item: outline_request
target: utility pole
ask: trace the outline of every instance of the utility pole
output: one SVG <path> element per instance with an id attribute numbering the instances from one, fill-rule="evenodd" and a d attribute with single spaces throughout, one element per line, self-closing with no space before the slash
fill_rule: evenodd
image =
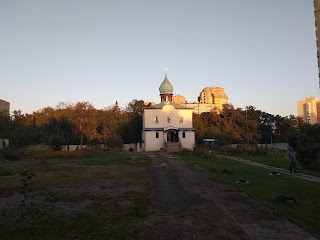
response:
<path id="1" fill-rule="evenodd" d="M 248 130 L 248 119 L 247 112 L 248 108 L 246 105 L 246 137 L 248 147 L 249 145 Z"/>

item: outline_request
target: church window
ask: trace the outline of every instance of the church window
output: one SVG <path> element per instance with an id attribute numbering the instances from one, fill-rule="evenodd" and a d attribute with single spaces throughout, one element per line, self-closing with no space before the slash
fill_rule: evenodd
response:
<path id="1" fill-rule="evenodd" d="M 167 118 L 167 122 L 170 123 L 171 123 L 171 117 L 169 115 Z"/>
<path id="2" fill-rule="evenodd" d="M 182 132 L 182 137 L 185 138 L 186 136 L 186 132 Z"/>
<path id="3" fill-rule="evenodd" d="M 159 120 L 157 116 L 154 118 L 154 122 L 157 123 L 159 122 Z"/>
<path id="4" fill-rule="evenodd" d="M 183 123 L 183 117 L 180 117 L 179 122 L 179 123 Z"/>
<path id="5" fill-rule="evenodd" d="M 159 138 L 159 132 L 156 132 L 156 138 Z"/>

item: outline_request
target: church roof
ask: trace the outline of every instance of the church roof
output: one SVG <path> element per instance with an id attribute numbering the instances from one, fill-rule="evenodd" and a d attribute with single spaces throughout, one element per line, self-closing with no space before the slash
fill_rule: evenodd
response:
<path id="1" fill-rule="evenodd" d="M 163 105 L 170 105 L 174 107 L 176 109 L 188 109 L 192 110 L 194 108 L 192 108 L 182 105 L 172 103 L 168 103 L 162 102 L 161 103 L 151 106 L 149 106 L 143 109 L 161 109 L 165 106 Z"/>
<path id="2" fill-rule="evenodd" d="M 165 78 L 161 84 L 159 88 L 160 94 L 172 94 L 173 92 L 173 86 L 170 82 L 167 77 L 167 74 L 165 74 Z"/>

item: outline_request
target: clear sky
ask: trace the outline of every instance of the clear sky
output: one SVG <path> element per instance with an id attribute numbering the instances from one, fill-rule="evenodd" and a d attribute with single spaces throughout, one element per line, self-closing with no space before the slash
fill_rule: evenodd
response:
<path id="1" fill-rule="evenodd" d="M 223 87 L 229 98 L 229 102 L 236 107 L 254 106 L 258 109 L 270 113 L 285 116 L 292 114 L 297 115 L 296 102 L 310 96 L 319 96 L 313 0 L 129 0 L 0 0 L 0 99 L 11 102 L 11 111 L 21 109 L 23 113 L 31 113 L 47 106 L 55 107 L 59 102 L 89 101 L 98 109 L 111 106 L 117 100 L 122 107 L 134 99 L 156 102 L 160 101 L 158 88 L 164 78 L 164 67 L 168 68 L 168 78 L 174 86 L 174 93 L 184 95 L 189 102 L 195 101 L 203 88 L 211 86 Z"/>

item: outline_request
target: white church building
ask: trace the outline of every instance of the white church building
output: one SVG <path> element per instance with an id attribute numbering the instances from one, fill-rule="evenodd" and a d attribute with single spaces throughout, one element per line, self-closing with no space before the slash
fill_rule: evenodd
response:
<path id="1" fill-rule="evenodd" d="M 186 107 L 182 105 L 172 103 L 173 90 L 173 86 L 167 78 L 167 73 L 165 73 L 165 77 L 159 88 L 160 93 L 161 103 L 144 108 L 143 113 L 143 120 L 142 139 L 144 147 L 143 151 L 158 151 L 162 150 L 167 151 L 179 151 L 183 149 L 187 149 L 192 150 L 195 145 L 195 132 L 192 119 L 193 113 L 193 108 Z"/>

